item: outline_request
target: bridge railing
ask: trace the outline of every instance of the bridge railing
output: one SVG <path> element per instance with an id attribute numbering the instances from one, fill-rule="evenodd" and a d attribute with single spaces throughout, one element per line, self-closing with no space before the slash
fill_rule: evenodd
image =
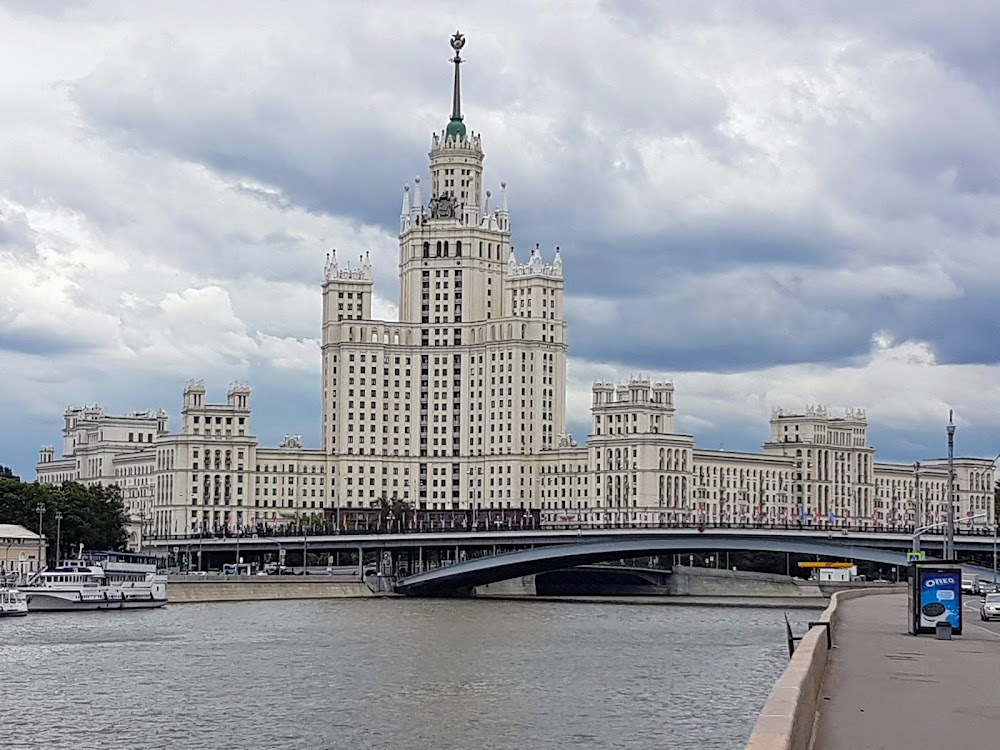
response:
<path id="1" fill-rule="evenodd" d="M 443 525 L 422 522 L 385 526 L 374 524 L 351 524 L 347 527 L 319 524 L 304 528 L 293 525 L 281 526 L 260 526 L 238 530 L 221 529 L 183 534 L 155 535 L 151 538 L 161 542 L 224 539 L 243 539 L 349 535 L 403 535 L 421 533 L 459 534 L 497 532 L 591 531 L 646 530 L 679 530 L 703 532 L 709 530 L 750 530 L 849 534 L 862 533 L 897 534 L 901 537 L 912 537 L 916 528 L 911 525 L 890 525 L 815 522 L 810 523 L 788 522 L 716 522 L 694 523 L 673 522 L 651 523 L 563 523 L 527 524 L 511 522 L 480 522 L 474 525 Z M 955 530 L 956 536 L 969 537 L 993 537 L 993 529 L 985 527 L 964 528 L 957 526 Z M 922 532 L 923 538 L 943 536 L 945 532 L 943 527 Z"/>

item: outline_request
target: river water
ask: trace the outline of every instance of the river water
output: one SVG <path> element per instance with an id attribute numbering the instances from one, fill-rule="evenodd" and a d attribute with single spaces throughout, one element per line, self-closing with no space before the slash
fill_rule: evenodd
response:
<path id="1" fill-rule="evenodd" d="M 0 620 L 0 745 L 5 748 L 234 748 L 395 748 L 475 750 L 518 748 L 741 749 L 769 690 L 787 662 L 782 610 L 648 605 L 461 600 L 333 600 L 173 605 L 160 610 L 98 613 L 33 614 L 26 618 Z M 816 612 L 788 610 L 792 623 L 805 624 Z"/>

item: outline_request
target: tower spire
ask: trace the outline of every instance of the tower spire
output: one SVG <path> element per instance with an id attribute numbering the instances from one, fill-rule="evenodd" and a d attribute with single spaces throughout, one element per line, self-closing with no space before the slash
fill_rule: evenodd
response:
<path id="1" fill-rule="evenodd" d="M 451 60 L 455 67 L 454 74 L 452 111 L 450 121 L 446 130 L 446 136 L 460 140 L 464 140 L 466 133 L 466 128 L 463 122 L 461 107 L 460 66 L 464 60 L 459 55 L 465 44 L 465 37 L 457 30 L 450 40 L 450 44 L 456 55 Z"/>

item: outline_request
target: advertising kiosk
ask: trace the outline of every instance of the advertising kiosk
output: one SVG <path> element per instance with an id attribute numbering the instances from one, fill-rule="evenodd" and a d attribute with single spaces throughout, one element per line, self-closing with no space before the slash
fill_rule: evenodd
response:
<path id="1" fill-rule="evenodd" d="M 961 636 L 963 624 L 961 579 L 962 581 L 962 569 L 958 564 L 943 562 L 928 563 L 916 562 L 910 568 L 908 593 L 909 633 L 913 635 L 936 635 L 939 625 L 950 625 L 951 633 Z"/>

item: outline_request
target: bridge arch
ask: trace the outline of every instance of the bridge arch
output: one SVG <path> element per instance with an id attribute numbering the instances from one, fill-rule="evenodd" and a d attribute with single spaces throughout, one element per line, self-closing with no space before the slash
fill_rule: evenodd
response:
<path id="1" fill-rule="evenodd" d="M 806 554 L 903 566 L 908 564 L 905 553 L 884 550 L 855 544 L 809 540 L 733 536 L 722 539 L 716 536 L 697 535 L 681 537 L 626 539 L 553 545 L 471 560 L 404 578 L 397 583 L 396 592 L 413 596 L 445 596 L 460 593 L 474 587 L 522 576 L 533 575 L 563 568 L 627 558 L 686 552 L 749 551 Z"/>

